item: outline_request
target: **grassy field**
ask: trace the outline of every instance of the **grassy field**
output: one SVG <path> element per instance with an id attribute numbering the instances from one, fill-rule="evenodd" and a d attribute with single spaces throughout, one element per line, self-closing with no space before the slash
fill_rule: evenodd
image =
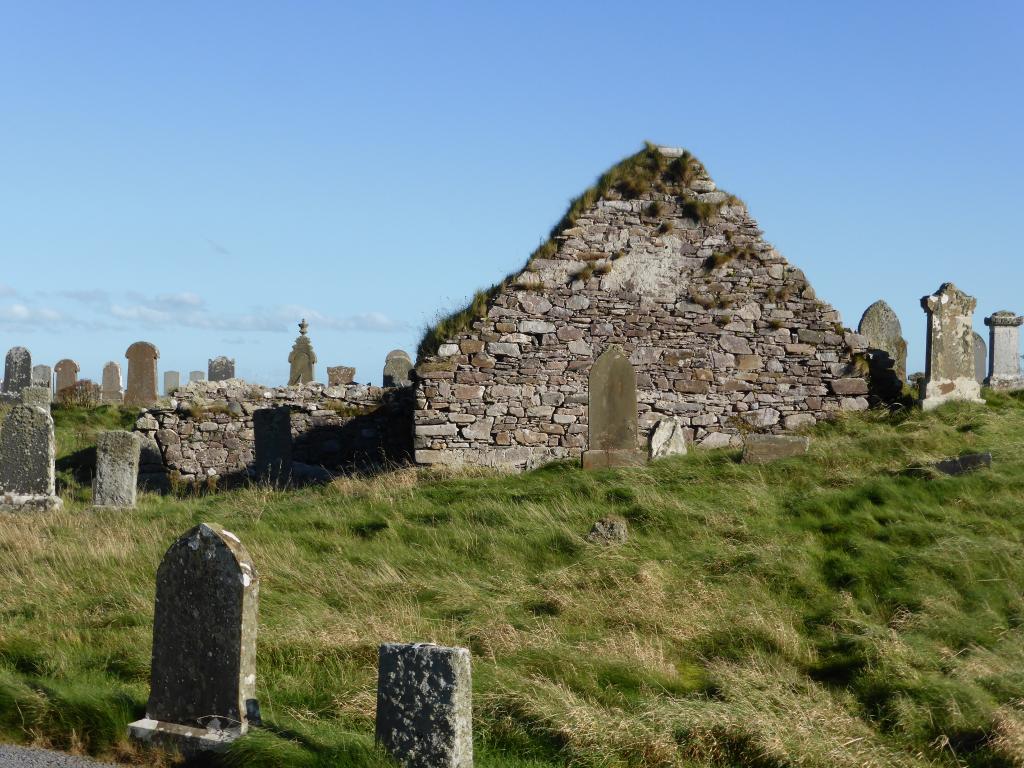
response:
<path id="1" fill-rule="evenodd" d="M 0 517 L 0 740 L 56 746 L 148 766 L 163 761 L 126 743 L 125 725 L 142 714 L 147 696 L 155 570 L 174 538 L 199 521 L 219 522 L 242 537 L 261 573 L 258 691 L 266 726 L 238 742 L 216 765 L 297 767 L 387 764 L 373 745 L 377 645 L 383 641 L 429 641 L 467 646 L 473 653 L 475 742 L 478 765 L 523 768 L 550 766 L 1023 766 L 1024 749 L 1024 398 L 989 394 L 989 406 L 952 405 L 931 413 L 868 414 L 817 427 L 810 456 L 770 466 L 741 466 L 734 451 L 700 452 L 631 470 L 588 473 L 560 464 L 519 476 L 427 474 L 411 470 L 288 493 L 257 487 L 186 500 L 145 495 L 133 512 L 93 512 L 88 506 L 87 474 L 92 430 L 131 422 L 118 410 L 57 411 L 67 509 L 57 515 Z M 906 467 L 976 450 L 991 450 L 995 466 L 966 477 L 926 479 L 905 474 Z M 629 521 L 630 541 L 616 548 L 586 543 L 585 536 L 594 520 L 611 514 Z"/>

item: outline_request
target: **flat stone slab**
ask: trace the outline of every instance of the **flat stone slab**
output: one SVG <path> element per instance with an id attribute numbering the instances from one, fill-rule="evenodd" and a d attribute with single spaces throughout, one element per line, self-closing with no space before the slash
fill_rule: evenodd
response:
<path id="1" fill-rule="evenodd" d="M 938 462 L 934 465 L 935 469 L 946 475 L 955 476 L 978 470 L 978 469 L 991 467 L 992 461 L 992 455 L 988 452 L 983 453 L 967 454 L 959 457 Z"/>
<path id="2" fill-rule="evenodd" d="M 645 452 L 638 450 L 588 450 L 582 454 L 582 469 L 602 469 L 620 467 L 636 467 L 646 465 L 649 459 Z"/>
<path id="3" fill-rule="evenodd" d="M 139 741 L 177 749 L 185 758 L 207 751 L 223 752 L 242 735 L 238 729 L 208 729 L 161 721 L 148 718 L 144 718 L 129 724 L 129 736 Z"/>
<path id="4" fill-rule="evenodd" d="M 59 511 L 63 509 L 63 501 L 59 496 L 19 494 L 11 493 L 0 494 L 0 512 L 16 513 L 21 512 L 44 512 Z"/>
<path id="5" fill-rule="evenodd" d="M 809 451 L 810 438 L 802 436 L 784 435 L 749 435 L 744 442 L 742 462 L 749 464 L 763 464 L 804 455 Z"/>
<path id="6" fill-rule="evenodd" d="M 11 745 L 0 745 L 0 766 L 7 768 L 113 768 L 114 764 L 105 762 L 101 763 L 96 760 L 49 750 Z"/>

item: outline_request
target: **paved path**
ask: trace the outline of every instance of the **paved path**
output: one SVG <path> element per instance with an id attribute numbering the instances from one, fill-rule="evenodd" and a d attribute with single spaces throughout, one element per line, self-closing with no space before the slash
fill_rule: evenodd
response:
<path id="1" fill-rule="evenodd" d="M 0 745 L 0 767 L 5 768 L 109 768 L 113 764 L 101 763 L 89 759 L 46 750 L 8 745 Z"/>

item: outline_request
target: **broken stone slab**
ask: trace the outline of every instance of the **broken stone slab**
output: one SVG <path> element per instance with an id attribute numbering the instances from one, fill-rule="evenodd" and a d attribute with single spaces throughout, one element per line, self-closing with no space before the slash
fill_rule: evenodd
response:
<path id="1" fill-rule="evenodd" d="M 742 462 L 749 464 L 763 464 L 804 455 L 809 451 L 810 438 L 805 436 L 785 435 L 748 435 L 744 441 L 744 446 Z"/>
<path id="2" fill-rule="evenodd" d="M 649 456 L 651 460 L 672 455 L 685 455 L 687 451 L 686 431 L 677 419 L 673 418 L 660 419 L 651 432 L 650 439 Z"/>
<path id="3" fill-rule="evenodd" d="M 625 521 L 617 518 L 602 518 L 594 523 L 586 538 L 588 542 L 604 544 L 624 544 L 628 538 L 628 528 Z"/>
<path id="4" fill-rule="evenodd" d="M 375 737 L 403 768 L 471 768 L 473 764 L 471 659 L 468 649 L 424 644 L 387 643 L 380 646 Z"/>
<path id="5" fill-rule="evenodd" d="M 648 460 L 647 454 L 639 450 L 627 450 L 588 450 L 582 454 L 582 469 L 604 469 L 622 467 L 635 467 L 644 466 Z"/>
<path id="6" fill-rule="evenodd" d="M 327 366 L 328 386 L 333 387 L 341 386 L 353 383 L 357 368 L 348 366 Z"/>
<path id="7" fill-rule="evenodd" d="M 956 458 L 944 460 L 934 464 L 934 468 L 945 475 L 955 476 L 978 470 L 978 469 L 991 467 L 992 461 L 992 456 L 990 452 L 983 453 L 966 454 Z"/>
<path id="8" fill-rule="evenodd" d="M 140 460 L 141 442 L 138 433 L 123 431 L 104 431 L 97 436 L 96 457 L 96 473 L 93 483 L 93 504 L 98 507 L 125 508 L 134 508 L 136 504 L 136 491 Z"/>

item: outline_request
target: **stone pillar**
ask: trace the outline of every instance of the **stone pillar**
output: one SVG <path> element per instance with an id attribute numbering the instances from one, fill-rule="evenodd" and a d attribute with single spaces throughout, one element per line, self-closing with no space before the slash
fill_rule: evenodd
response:
<path id="1" fill-rule="evenodd" d="M 259 577 L 244 546 L 235 535 L 217 525 L 204 523 L 193 528 L 172 544 L 162 560 L 157 576 L 150 692 L 145 718 L 129 725 L 129 736 L 140 741 L 153 741 L 177 747 L 186 756 L 207 750 L 220 750 L 245 733 L 251 723 L 259 723 L 259 709 L 255 694 L 256 667 L 255 658 Z"/>
<path id="2" fill-rule="evenodd" d="M 179 388 L 180 384 L 180 373 L 177 371 L 165 371 L 163 379 L 165 396 L 169 396 L 173 394 L 173 392 Z"/>
<path id="3" fill-rule="evenodd" d="M 290 480 L 292 472 L 292 454 L 291 409 L 285 405 L 281 407 L 256 409 L 253 413 L 254 439 L 254 458 L 256 478 L 258 482 L 268 482 L 277 487 L 285 486 Z"/>
<path id="4" fill-rule="evenodd" d="M 0 510 L 9 511 L 28 508 L 44 510 L 61 509 L 62 502 L 55 492 L 55 452 L 54 423 L 48 410 L 32 405 L 17 404 L 7 415 L 0 433 Z"/>
<path id="5" fill-rule="evenodd" d="M 316 355 L 312 347 L 311 342 L 307 335 L 308 331 L 308 323 L 304 319 L 299 323 L 300 335 L 295 341 L 292 350 L 289 355 L 288 361 L 290 365 L 289 385 L 298 385 L 314 381 L 314 367 L 317 361 Z"/>
<path id="6" fill-rule="evenodd" d="M 4 378 L 2 388 L 3 393 L 13 397 L 8 400 L 18 398 L 22 389 L 32 385 L 32 372 L 31 355 L 28 349 L 16 345 L 8 351 L 5 359 Z"/>
<path id="7" fill-rule="evenodd" d="M 142 341 L 133 343 L 125 352 L 128 363 L 127 386 L 124 398 L 125 404 L 146 407 L 154 404 L 158 401 L 157 382 L 157 361 L 159 357 L 159 352 L 155 345 Z"/>
<path id="8" fill-rule="evenodd" d="M 1024 318 L 1008 311 L 1000 311 L 985 319 L 985 323 L 990 329 L 990 352 L 988 376 L 985 383 L 994 389 L 1009 390 L 1024 389 L 1024 380 L 1021 373 L 1020 340 L 1020 327 L 1024 322 Z"/>
<path id="9" fill-rule="evenodd" d="M 928 326 L 925 376 L 920 392 L 922 409 L 929 410 L 950 401 L 984 402 L 980 394 L 980 386 L 975 377 L 975 355 L 972 323 L 976 300 L 961 291 L 952 283 L 944 283 L 936 293 L 921 298 L 921 306 L 927 314 Z"/>
<path id="10" fill-rule="evenodd" d="M 592 367 L 589 378 L 589 410 L 588 414 L 589 434 L 588 450 L 582 455 L 583 468 L 602 468 L 620 466 L 634 466 L 644 464 L 648 456 L 638 448 L 638 423 L 636 377 L 633 367 L 620 347 L 612 346 L 599 357 Z"/>
<path id="11" fill-rule="evenodd" d="M 93 483 L 93 505 L 99 507 L 134 508 L 136 504 L 136 491 L 139 466 L 141 443 L 138 434 L 126 431 L 103 431 L 97 436 L 96 457 L 96 473 Z"/>
<path id="12" fill-rule="evenodd" d="M 467 649 L 443 647 L 430 644 L 385 644 L 380 646 L 375 737 L 403 768 L 471 768 L 473 764 L 472 723 L 472 689 L 470 654 Z"/>

